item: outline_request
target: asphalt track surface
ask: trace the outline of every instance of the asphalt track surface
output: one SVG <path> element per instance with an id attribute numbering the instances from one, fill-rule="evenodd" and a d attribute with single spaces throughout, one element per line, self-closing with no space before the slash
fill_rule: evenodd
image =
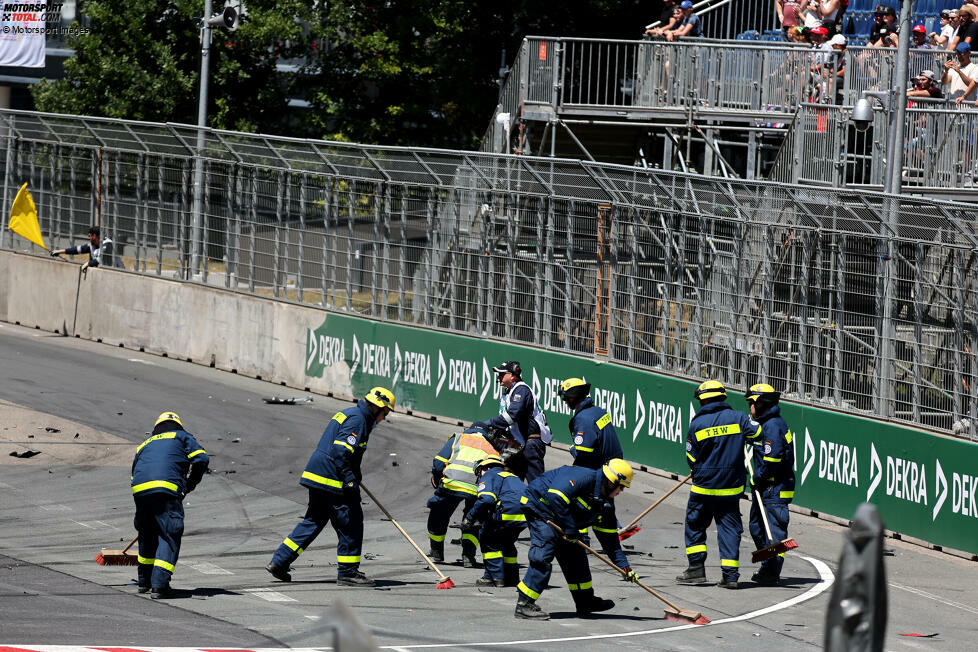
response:
<path id="1" fill-rule="evenodd" d="M 442 568 L 457 584 L 452 590 L 435 590 L 438 579 L 372 503 L 365 503 L 364 571 L 378 582 L 374 590 L 336 586 L 335 537 L 329 527 L 295 564 L 292 583 L 275 582 L 262 568 L 304 511 L 306 493 L 297 480 L 330 415 L 350 403 L 316 395 L 313 404 L 265 405 L 263 396 L 304 396 L 300 391 L 184 362 L 0 323 L 0 646 L 116 646 L 214 648 L 329 648 L 350 621 L 339 606 L 344 604 L 380 646 L 393 648 L 616 650 L 620 649 L 700 650 L 719 645 L 732 649 L 775 650 L 822 646 L 825 613 L 845 528 L 793 513 L 789 532 L 802 546 L 787 558 L 784 586 L 764 589 L 751 583 L 750 543 L 746 535 L 741 547 L 742 590 L 729 592 L 712 584 L 695 587 L 677 586 L 672 579 L 685 567 L 681 526 L 687 490 L 680 490 L 649 515 L 625 552 L 645 582 L 682 607 L 701 611 L 714 621 L 707 627 L 688 627 L 663 619 L 663 605 L 592 558 L 596 594 L 616 600 L 615 609 L 588 619 L 577 618 L 558 570 L 539 603 L 553 615 L 546 623 L 514 619 L 515 589 L 477 589 L 480 571 L 447 564 Z M 186 502 L 186 531 L 173 585 L 179 592 L 173 600 L 153 600 L 135 592 L 133 567 L 101 567 L 92 558 L 102 548 L 121 548 L 134 535 L 128 477 L 133 451 L 162 410 L 176 410 L 212 456 L 211 472 Z M 977 564 L 899 541 L 887 540 L 890 614 L 887 649 L 975 650 L 978 637 Z M 374 431 L 364 463 L 364 482 L 424 548 L 430 458 L 455 425 L 397 413 Z M 675 483 L 667 477 L 638 472 L 633 487 L 617 500 L 621 522 L 627 522 Z M 708 576 L 719 579 L 715 541 L 710 535 Z M 570 462 L 565 450 L 548 451 L 548 468 Z M 8 455 L 30 450 L 41 452 L 27 459 Z M 900 636 L 907 633 L 938 634 L 930 638 Z M 460 549 L 449 544 L 448 558 Z M 525 540 L 518 556 L 525 562 Z"/>

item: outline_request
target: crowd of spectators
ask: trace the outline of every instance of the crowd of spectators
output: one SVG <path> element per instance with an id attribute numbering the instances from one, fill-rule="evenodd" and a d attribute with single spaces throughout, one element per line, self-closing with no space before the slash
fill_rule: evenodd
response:
<path id="1" fill-rule="evenodd" d="M 957 103 L 974 102 L 978 107 L 978 63 L 971 62 L 971 49 L 978 46 L 978 0 L 966 0 L 959 9 L 946 9 L 939 14 L 939 29 L 929 33 L 923 24 L 913 25 L 910 31 L 912 58 L 909 97 L 913 102 L 922 98 L 953 100 Z M 784 39 L 792 43 L 809 45 L 812 51 L 808 65 L 813 90 L 810 100 L 825 101 L 826 92 L 841 97 L 846 70 L 845 51 L 849 41 L 843 33 L 843 20 L 850 0 L 775 0 L 775 8 Z M 694 12 L 692 0 L 663 0 L 664 4 L 658 26 L 645 31 L 646 38 L 672 40 L 685 37 L 703 36 L 703 20 Z M 873 11 L 873 21 L 865 40 L 866 45 L 879 48 L 897 48 L 900 44 L 900 24 L 897 9 L 884 4 L 878 4 Z M 864 52 L 853 58 L 854 75 L 864 75 L 868 67 L 873 65 L 874 55 Z M 790 64 L 797 72 L 798 65 Z"/>
<path id="2" fill-rule="evenodd" d="M 661 27 L 653 28 L 646 28 L 645 35 L 650 38 L 663 38 L 669 41 L 685 37 L 699 37 L 703 35 L 702 21 L 699 15 L 693 12 L 693 2 L 689 0 L 683 0 L 677 4 L 672 0 L 664 0 L 664 7 L 659 22 Z"/>

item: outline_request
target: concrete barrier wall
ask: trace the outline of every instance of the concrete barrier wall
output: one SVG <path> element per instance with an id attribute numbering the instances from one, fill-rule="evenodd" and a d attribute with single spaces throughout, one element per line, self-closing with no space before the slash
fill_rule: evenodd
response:
<path id="1" fill-rule="evenodd" d="M 255 297 L 219 288 L 108 269 L 91 269 L 79 279 L 79 265 L 0 250 L 0 320 L 73 335 L 203 363 L 218 368 L 339 396 L 353 396 L 350 376 L 335 366 L 321 378 L 306 378 L 304 356 L 307 333 L 324 322 L 323 310 Z M 74 315 L 77 291 L 77 321 Z"/>

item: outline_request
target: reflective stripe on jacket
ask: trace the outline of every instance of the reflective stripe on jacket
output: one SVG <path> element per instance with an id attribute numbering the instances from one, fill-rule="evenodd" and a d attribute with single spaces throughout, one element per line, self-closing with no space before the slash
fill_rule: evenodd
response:
<path id="1" fill-rule="evenodd" d="M 356 405 L 335 414 L 327 425 L 316 449 L 312 454 L 301 476 L 300 484 L 309 488 L 324 490 L 336 494 L 358 487 L 361 476 L 361 462 L 367 446 L 369 435 L 375 424 L 373 415 L 366 401 L 362 399 Z"/>
<path id="2" fill-rule="evenodd" d="M 602 408 L 595 406 L 591 397 L 587 397 L 578 406 L 568 424 L 573 444 L 569 449 L 574 459 L 574 466 L 582 466 L 593 469 L 598 469 L 610 459 L 624 457 L 616 430 L 607 411 Z"/>
<path id="3" fill-rule="evenodd" d="M 686 445 L 687 461 L 692 472 L 692 493 L 709 496 L 737 496 L 744 492 L 746 474 L 744 468 L 744 441 L 752 442 L 761 434 L 762 426 L 743 413 L 732 409 L 725 402 L 714 402 L 702 406 L 691 421 L 688 431 Z"/>
<path id="4" fill-rule="evenodd" d="M 444 468 L 442 485 L 445 489 L 470 495 L 476 495 L 476 480 L 474 468 L 475 464 L 489 455 L 496 454 L 495 448 L 481 435 L 476 432 L 463 432 L 454 436 L 450 456 Z"/>
<path id="5" fill-rule="evenodd" d="M 763 427 L 762 435 L 753 442 L 752 448 L 753 481 L 755 485 L 763 488 L 762 498 L 766 502 L 774 502 L 789 503 L 793 500 L 795 487 L 793 434 L 781 416 L 780 406 L 774 405 L 756 419 Z"/>
<path id="6" fill-rule="evenodd" d="M 517 523 L 522 523 L 526 520 L 520 500 L 524 495 L 526 485 L 514 474 L 499 467 L 489 469 L 483 474 L 477 489 L 477 499 L 469 513 L 471 520 L 480 521 L 485 521 L 491 518 L 504 524 Z"/>
<path id="7" fill-rule="evenodd" d="M 209 462 L 209 456 L 193 435 L 183 430 L 179 429 L 152 435 L 138 446 L 133 461 L 131 473 L 131 487 L 133 495 L 144 495 L 160 493 L 174 495 L 181 498 L 186 494 L 187 488 L 186 479 L 191 465 L 202 464 L 205 470 Z"/>

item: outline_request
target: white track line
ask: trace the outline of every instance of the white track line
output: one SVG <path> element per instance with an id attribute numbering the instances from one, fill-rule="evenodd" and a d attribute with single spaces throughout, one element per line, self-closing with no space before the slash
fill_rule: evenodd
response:
<path id="1" fill-rule="evenodd" d="M 544 643 L 608 639 L 652 635 L 744 621 L 785 609 L 814 598 L 828 589 L 836 578 L 825 562 L 803 555 L 794 555 L 813 564 L 820 577 L 820 581 L 800 595 L 764 608 L 740 615 L 713 621 L 706 625 L 685 625 L 615 634 L 601 634 L 560 638 L 493 642 L 481 641 L 474 643 L 416 644 L 390 645 L 381 648 L 398 652 L 416 649 L 528 645 Z M 42 652 L 93 652 L 94 647 L 55 645 L 12 645 L 14 647 Z M 249 589 L 245 591 L 271 601 L 296 601 L 286 595 L 267 589 Z M 289 650 L 282 648 L 251 648 L 251 652 L 320 652 L 332 648 L 297 648 Z M 143 646 L 138 648 L 158 652 L 193 652 L 201 648 L 188 648 Z M 970 607 L 941 600 L 936 596 L 898 585 L 893 586 L 911 591 L 962 609 L 973 611 Z M 213 650 L 227 649 L 231 652 L 240 652 L 239 648 L 207 648 Z M 132 650 L 133 646 L 121 649 Z M 0 640 L 0 648 L 5 645 Z"/>
<path id="2" fill-rule="evenodd" d="M 279 592 L 270 589 L 260 588 L 256 588 L 252 589 L 245 589 L 244 592 L 249 593 L 270 602 L 297 602 L 297 600 Z"/>
<path id="3" fill-rule="evenodd" d="M 740 615 L 713 621 L 706 625 L 683 625 L 642 631 L 557 638 L 492 642 L 482 641 L 472 643 L 423 644 L 388 646 L 382 646 L 382 649 L 402 650 L 439 648 L 509 646 L 605 639 L 652 635 L 737 622 L 748 620 L 790 607 L 814 598 L 826 590 L 833 584 L 835 577 L 828 565 L 820 560 L 802 555 L 795 555 L 813 564 L 820 577 L 820 581 L 803 593 L 797 596 L 770 606 Z"/>
<path id="4" fill-rule="evenodd" d="M 938 602 L 943 604 L 975 614 L 978 614 L 978 609 L 964 604 L 943 599 L 939 596 L 932 594 L 922 590 L 894 583 L 890 583 L 891 586 Z"/>
<path id="5" fill-rule="evenodd" d="M 190 564 L 190 567 L 205 575 L 232 575 L 235 573 L 209 562 L 197 562 Z"/>

